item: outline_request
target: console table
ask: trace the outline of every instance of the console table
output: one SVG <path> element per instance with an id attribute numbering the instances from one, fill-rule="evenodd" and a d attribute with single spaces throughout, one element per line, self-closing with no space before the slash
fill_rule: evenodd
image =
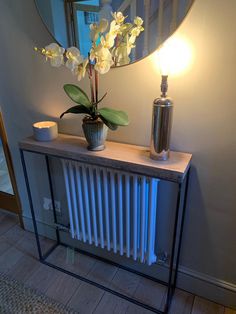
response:
<path id="1" fill-rule="evenodd" d="M 156 313 L 167 313 L 169 308 L 176 284 L 179 262 L 189 178 L 191 154 L 171 151 L 169 161 L 155 161 L 150 159 L 148 147 L 144 147 L 107 141 L 105 151 L 93 152 L 87 150 L 87 144 L 83 138 L 70 135 L 59 134 L 56 140 L 49 142 L 36 142 L 33 137 L 26 138 L 19 143 L 22 163 L 26 184 L 40 261 L 45 264 L 68 274 L 88 283 Z M 155 201 L 156 195 L 155 189 L 158 185 L 159 179 L 175 183 L 178 190 L 175 208 L 173 209 L 174 221 L 172 233 L 172 241 L 170 257 L 168 266 L 169 270 L 167 283 L 104 258 L 95 255 L 80 249 L 75 249 L 80 252 L 165 285 L 167 289 L 166 302 L 164 312 L 79 275 L 51 263 L 46 260 L 58 245 L 67 245 L 60 240 L 60 227 L 57 223 L 57 219 L 51 170 L 49 161 L 50 157 L 58 158 L 62 160 L 65 178 L 70 218 L 70 232 L 73 237 L 91 243 L 95 241 L 103 248 L 107 246 L 108 250 L 119 251 L 120 255 L 125 255 L 150 265 L 155 262 L 155 209 L 156 205 Z M 54 220 L 56 227 L 56 244 L 43 255 L 40 244 L 37 225 L 25 159 L 24 152 L 39 154 L 45 157 L 50 191 L 52 201 Z M 82 185 L 94 186 L 94 193 L 100 193 L 96 198 L 98 204 L 94 204 L 94 200 L 85 195 L 84 204 L 80 205 L 80 217 L 75 211 L 77 199 L 78 197 L 74 189 L 74 182 L 81 194 L 90 193 L 81 190 Z M 111 190 L 111 196 L 110 206 L 106 205 L 107 200 L 101 201 L 102 197 L 108 195 Z M 105 215 L 110 215 L 112 223 L 111 231 L 107 231 L 109 218 Z M 135 195 L 133 196 L 125 192 L 127 188 Z M 128 209 L 130 205 L 133 209 L 131 214 Z M 114 200 L 118 200 L 118 205 L 114 205 Z M 123 219 L 127 219 L 124 228 Z M 134 198 L 130 203 L 130 195 Z M 137 221 L 136 214 L 141 217 Z M 132 233 L 128 222 L 132 225 Z M 77 221 L 81 218 L 80 225 Z M 104 203 L 105 209 L 101 208 Z M 93 210 L 97 212 L 92 215 Z M 153 199 L 149 199 L 150 194 Z M 91 217 L 87 215 L 91 212 Z"/>

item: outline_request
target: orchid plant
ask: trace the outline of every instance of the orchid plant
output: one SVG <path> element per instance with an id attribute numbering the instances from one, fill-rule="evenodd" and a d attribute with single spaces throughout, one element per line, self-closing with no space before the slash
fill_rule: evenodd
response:
<path id="1" fill-rule="evenodd" d="M 100 119 L 111 129 L 114 130 L 119 126 L 124 126 L 129 124 L 127 113 L 106 107 L 98 108 L 98 104 L 103 100 L 107 93 L 99 99 L 98 94 L 98 75 L 107 73 L 112 66 L 121 66 L 130 62 L 130 55 L 132 50 L 135 46 L 136 39 L 144 29 L 143 26 L 143 21 L 140 17 L 136 17 L 132 23 L 125 23 L 126 17 L 120 12 L 112 13 L 113 19 L 110 24 L 106 19 L 102 19 L 98 24 L 94 23 L 90 25 L 91 48 L 86 59 L 82 56 L 78 48 L 72 47 L 65 49 L 57 44 L 52 43 L 44 48 L 34 48 L 47 58 L 53 67 L 58 67 L 65 65 L 76 76 L 79 82 L 87 73 L 90 83 L 91 98 L 78 86 L 71 84 L 64 85 L 64 89 L 66 93 L 77 105 L 70 108 L 61 114 L 60 119 L 67 113 L 82 114 L 86 115 L 85 119 L 95 120 Z"/>

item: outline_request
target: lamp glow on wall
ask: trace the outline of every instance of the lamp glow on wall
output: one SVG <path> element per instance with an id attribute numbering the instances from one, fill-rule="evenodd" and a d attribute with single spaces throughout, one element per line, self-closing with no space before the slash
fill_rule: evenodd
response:
<path id="1" fill-rule="evenodd" d="M 166 41 L 162 47 L 158 51 L 153 54 L 154 62 L 158 67 L 162 78 L 161 85 L 161 96 L 153 101 L 153 107 L 152 130 L 150 156 L 152 159 L 165 161 L 169 158 L 170 148 L 170 140 L 173 111 L 173 102 L 171 98 L 167 97 L 168 85 L 167 80 L 169 75 L 175 76 L 188 69 L 192 61 L 192 55 L 190 46 L 187 41 L 179 37 L 172 37 Z"/>

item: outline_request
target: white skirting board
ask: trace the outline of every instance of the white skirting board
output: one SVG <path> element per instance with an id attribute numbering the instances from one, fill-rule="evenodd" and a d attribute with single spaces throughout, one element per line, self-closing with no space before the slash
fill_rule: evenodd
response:
<path id="1" fill-rule="evenodd" d="M 179 272 L 177 284 L 177 287 L 220 304 L 236 309 L 236 284 L 223 281 L 223 280 L 196 271 L 180 265 L 179 268 Z M 55 232 L 52 228 L 43 222 L 38 221 L 37 226 L 40 234 L 54 239 Z M 128 266 L 135 265 L 136 270 L 144 271 L 144 266 L 130 261 L 130 260 L 125 257 L 120 257 L 118 261 L 117 256 L 118 255 L 114 255 L 116 261 L 124 265 L 128 264 Z M 146 266 L 148 270 L 148 274 L 154 276 L 161 270 L 161 272 L 166 273 L 167 269 L 164 267 L 154 265 L 150 267 Z M 33 232 L 33 225 L 31 217 L 23 216 L 24 224 L 26 230 Z M 104 252 L 106 251 L 96 248 L 96 254 L 98 249 L 101 253 L 103 257 L 108 257 Z"/>

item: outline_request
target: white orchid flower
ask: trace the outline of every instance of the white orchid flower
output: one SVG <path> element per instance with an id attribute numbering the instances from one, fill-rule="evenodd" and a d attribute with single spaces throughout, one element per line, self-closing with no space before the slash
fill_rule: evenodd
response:
<path id="1" fill-rule="evenodd" d="M 129 55 L 133 46 L 128 45 L 124 43 L 123 44 L 113 50 L 113 58 L 114 56 L 116 66 L 120 66 L 122 65 L 129 64 L 130 62 L 130 60 Z"/>
<path id="2" fill-rule="evenodd" d="M 108 48 L 109 49 L 114 46 L 115 38 L 117 36 L 113 36 L 108 33 L 107 33 L 104 39 L 103 35 L 101 38 L 101 44 L 104 48 Z"/>
<path id="3" fill-rule="evenodd" d="M 73 72 L 77 77 L 77 80 L 80 81 L 83 77 L 84 79 L 84 77 L 86 73 L 88 63 L 88 59 L 87 58 L 82 62 L 84 63 L 82 63 L 75 68 Z"/>
<path id="4" fill-rule="evenodd" d="M 110 50 L 102 45 L 103 44 L 99 44 L 99 46 L 95 47 L 93 50 L 91 56 L 92 54 L 93 60 L 91 61 L 96 60 L 95 67 L 94 65 L 95 70 L 99 72 L 100 74 L 104 74 L 108 72 L 113 64 L 112 56 Z"/>
<path id="5" fill-rule="evenodd" d="M 129 43 L 132 44 L 136 41 L 136 39 L 144 29 L 142 26 L 136 26 L 138 27 L 134 27 L 131 31 L 131 33 L 130 31 L 131 35 L 129 39 Z"/>
<path id="6" fill-rule="evenodd" d="M 143 19 L 141 17 L 137 16 L 136 18 L 135 16 L 134 23 L 134 24 L 138 26 L 142 26 L 143 22 Z"/>
<path id="7" fill-rule="evenodd" d="M 129 41 L 130 44 L 134 44 L 134 43 L 136 40 L 136 36 L 130 36 Z"/>
<path id="8" fill-rule="evenodd" d="M 132 29 L 131 32 L 131 36 L 133 36 L 138 37 L 140 35 L 141 29 L 138 27 L 136 27 Z"/>
<path id="9" fill-rule="evenodd" d="M 108 34 L 106 34 L 106 40 L 109 42 L 110 40 L 110 44 L 109 44 L 110 48 L 114 45 L 114 41 L 118 34 L 120 34 L 120 30 L 121 26 L 115 23 L 117 22 L 113 21 L 110 24 L 110 29 Z"/>
<path id="10" fill-rule="evenodd" d="M 98 54 L 97 52 L 98 59 L 100 59 L 108 61 L 108 62 L 112 63 L 112 57 L 109 49 L 107 48 L 105 48 L 101 45 L 100 49 L 98 49 Z"/>
<path id="11" fill-rule="evenodd" d="M 109 34 L 113 36 L 114 36 L 118 35 L 121 27 L 120 25 L 116 24 L 116 21 L 114 20 L 110 23 L 110 27 Z"/>
<path id="12" fill-rule="evenodd" d="M 90 60 L 92 61 L 96 60 L 96 62 L 102 60 L 106 60 L 112 62 L 112 57 L 109 49 L 105 47 L 100 43 L 99 45 L 92 48 L 90 52 Z"/>
<path id="13" fill-rule="evenodd" d="M 99 74 L 103 74 L 107 73 L 110 69 L 111 66 L 110 63 L 104 60 L 103 61 L 97 62 L 94 67 L 94 68 Z"/>
<path id="14" fill-rule="evenodd" d="M 100 40 L 100 44 L 105 48 L 108 48 L 109 50 L 109 41 L 107 42 L 105 38 L 103 37 L 105 36 L 101 36 Z M 109 35 L 107 34 L 106 33 L 106 38 L 109 38 L 107 36 Z"/>
<path id="15" fill-rule="evenodd" d="M 100 35 L 100 34 L 105 32 L 108 26 L 108 21 L 105 19 L 101 19 L 101 20 L 98 25 L 97 23 L 90 24 L 90 37 L 93 42 L 96 42 L 98 39 Z"/>
<path id="16" fill-rule="evenodd" d="M 80 53 L 79 49 L 75 47 L 71 47 L 67 49 L 66 54 L 67 61 L 66 62 L 66 67 L 70 69 L 73 72 L 76 67 L 82 63 L 83 63 L 84 60 Z"/>
<path id="17" fill-rule="evenodd" d="M 115 12 L 113 13 L 112 14 L 112 15 L 116 23 L 120 25 L 121 24 L 123 23 L 126 17 L 125 18 L 122 12 Z"/>
<path id="18" fill-rule="evenodd" d="M 113 47 L 115 43 L 115 39 L 120 32 L 120 30 L 121 26 L 116 24 L 115 20 L 110 23 L 110 29 L 108 33 L 104 36 L 101 36 L 100 40 L 103 47 L 104 47 L 109 49 Z"/>
<path id="19" fill-rule="evenodd" d="M 126 23 L 121 25 L 120 26 L 120 34 L 125 33 L 126 33 L 132 29 L 133 27 L 134 26 L 130 23 Z"/>
<path id="20" fill-rule="evenodd" d="M 64 55 L 65 49 L 61 47 L 57 44 L 55 43 L 51 43 L 43 49 L 41 50 L 42 54 L 46 56 L 46 60 L 50 59 L 51 66 L 56 67 L 60 67 L 64 62 Z"/>

